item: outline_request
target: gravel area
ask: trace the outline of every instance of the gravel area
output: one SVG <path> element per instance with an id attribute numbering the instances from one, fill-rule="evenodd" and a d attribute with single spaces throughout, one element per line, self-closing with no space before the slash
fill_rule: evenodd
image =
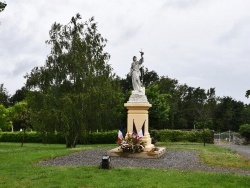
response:
<path id="1" fill-rule="evenodd" d="M 122 157 L 112 157 L 111 160 L 112 167 L 116 168 L 117 167 L 124 167 L 131 168 L 135 167 L 148 168 L 160 168 L 175 169 L 184 170 L 201 171 L 212 172 L 233 173 L 237 173 L 241 174 L 250 175 L 250 170 L 244 170 L 232 168 L 213 167 L 202 164 L 198 155 L 197 151 L 183 150 L 173 150 L 167 149 L 164 155 L 157 159 L 128 158 Z M 58 157 L 52 160 L 40 161 L 37 165 L 54 166 L 99 166 L 103 155 L 106 155 L 108 149 L 96 149 L 90 150 L 82 151 L 65 156 Z"/>
<path id="2" fill-rule="evenodd" d="M 250 146 L 248 145 L 242 145 L 226 144 L 217 144 L 218 146 L 230 149 L 236 151 L 240 154 L 244 156 L 249 159 L 250 159 Z"/>

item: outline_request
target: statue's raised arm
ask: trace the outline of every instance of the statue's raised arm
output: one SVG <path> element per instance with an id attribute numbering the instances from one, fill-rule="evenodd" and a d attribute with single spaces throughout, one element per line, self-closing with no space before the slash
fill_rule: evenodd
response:
<path id="1" fill-rule="evenodd" d="M 141 56 L 141 58 L 138 62 L 136 56 L 133 57 L 133 62 L 132 62 L 130 71 L 132 79 L 133 90 L 136 91 L 142 92 L 141 91 L 141 87 L 142 87 L 140 79 L 141 74 L 140 69 L 144 60 L 143 55 L 145 54 L 142 52 L 140 52 Z"/>

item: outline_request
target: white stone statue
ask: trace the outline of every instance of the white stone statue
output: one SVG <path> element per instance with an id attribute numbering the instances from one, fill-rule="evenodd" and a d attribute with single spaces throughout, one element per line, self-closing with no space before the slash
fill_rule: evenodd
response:
<path id="1" fill-rule="evenodd" d="M 133 61 L 131 65 L 130 73 L 132 78 L 132 83 L 134 91 L 136 91 L 141 92 L 142 88 L 142 85 L 140 79 L 141 74 L 140 69 L 144 60 L 143 57 L 144 53 L 143 52 L 139 52 L 141 53 L 141 58 L 138 62 L 136 56 L 133 57 Z"/>

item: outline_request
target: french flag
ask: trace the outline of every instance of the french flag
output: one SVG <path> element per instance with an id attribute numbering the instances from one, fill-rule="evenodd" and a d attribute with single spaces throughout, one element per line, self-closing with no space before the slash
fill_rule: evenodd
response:
<path id="1" fill-rule="evenodd" d="M 144 135 L 145 123 L 146 119 L 143 124 L 141 129 L 138 134 L 138 138 L 142 138 Z"/>
<path id="2" fill-rule="evenodd" d="M 132 136 L 133 138 L 137 138 L 138 137 L 137 130 L 133 119 L 133 132 Z"/>
<path id="3" fill-rule="evenodd" d="M 116 141 L 121 142 L 123 139 L 122 126 L 121 124 L 120 127 L 118 131 L 118 140 Z"/>

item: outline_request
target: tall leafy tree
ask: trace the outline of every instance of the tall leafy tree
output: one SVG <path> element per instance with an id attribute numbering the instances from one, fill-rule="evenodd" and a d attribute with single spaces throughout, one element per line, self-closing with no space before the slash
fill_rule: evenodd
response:
<path id="1" fill-rule="evenodd" d="M 153 105 L 152 106 L 149 111 L 149 115 L 150 115 L 149 121 L 151 128 L 160 129 L 168 128 L 167 127 L 167 123 L 169 116 L 169 112 L 170 108 L 168 102 L 167 104 L 167 100 L 170 96 L 168 94 L 164 93 L 160 93 L 159 86 L 156 84 L 152 84 L 146 91 L 149 102 Z"/>
<path id="2" fill-rule="evenodd" d="M 239 131 L 241 135 L 242 135 L 245 139 L 247 145 L 250 141 L 250 124 L 244 124 L 240 126 Z"/>
<path id="3" fill-rule="evenodd" d="M 178 112 L 178 108 L 180 101 L 179 93 L 177 92 L 178 82 L 176 79 L 172 79 L 168 77 L 162 76 L 157 82 L 161 94 L 168 94 L 167 100 L 166 102 L 169 106 L 169 116 L 168 121 L 166 127 L 169 128 L 173 129 L 175 126 L 176 116 Z"/>
<path id="4" fill-rule="evenodd" d="M 147 68 L 142 67 L 141 70 L 142 68 L 141 72 L 142 70 L 142 82 L 145 87 L 148 87 L 153 84 L 159 80 L 159 78 L 158 74 L 154 71 L 153 70 L 151 71 L 147 70 L 149 69 Z"/>
<path id="5" fill-rule="evenodd" d="M 49 33 L 51 38 L 46 43 L 52 46 L 50 55 L 48 57 L 44 66 L 34 68 L 31 73 L 26 75 L 27 81 L 26 86 L 33 91 L 27 95 L 28 103 L 31 109 L 31 116 L 32 124 L 36 125 L 37 129 L 44 132 L 48 132 L 59 131 L 63 133 L 65 137 L 67 147 L 75 147 L 78 139 L 84 132 L 99 129 L 103 130 L 113 128 L 114 124 L 118 125 L 119 113 L 119 104 L 122 108 L 121 99 L 119 95 L 119 84 L 115 79 L 108 61 L 110 57 L 104 50 L 107 40 L 102 37 L 97 31 L 97 25 L 92 18 L 85 22 L 81 22 L 81 17 L 78 13 L 67 25 L 62 25 L 58 23 L 54 23 Z"/>
<path id="6" fill-rule="evenodd" d="M 244 103 L 240 102 L 241 101 L 236 101 L 230 97 L 222 97 L 224 98 L 220 98 L 215 110 L 215 122 L 218 130 L 223 131 L 231 130 L 234 131 L 238 131 L 240 126 L 244 122 L 242 118 L 244 117 L 244 112 L 245 110 Z"/>
<path id="7" fill-rule="evenodd" d="M 244 108 L 243 114 L 242 117 L 243 115 L 242 120 L 243 120 L 243 124 L 250 124 L 250 105 L 248 104 L 249 105 L 245 105 Z"/>
<path id="8" fill-rule="evenodd" d="M 250 90 L 247 90 L 246 93 L 245 97 L 246 95 L 247 99 L 250 95 Z"/>
<path id="9" fill-rule="evenodd" d="M 4 105 L 0 104 L 0 132 L 1 130 L 5 131 L 9 131 L 11 128 L 11 122 L 9 120 L 8 115 L 8 111 L 7 107 L 6 109 Z"/>
<path id="10" fill-rule="evenodd" d="M 0 2 L 0 12 L 2 12 L 5 8 L 7 5 L 5 2 Z"/>
<path id="11" fill-rule="evenodd" d="M 196 114 L 195 116 L 194 125 L 196 125 L 196 128 L 208 128 L 212 129 L 213 127 L 214 114 L 214 110 L 216 106 L 216 103 L 215 88 L 210 88 L 206 93 L 204 89 L 196 88 L 195 93 L 199 93 L 201 94 L 196 95 L 197 99 L 195 103 L 195 110 Z"/>
<path id="12" fill-rule="evenodd" d="M 4 86 L 4 84 L 0 84 L 0 104 L 4 105 L 6 107 L 10 106 L 9 105 L 9 96 L 8 92 Z"/>
<path id="13" fill-rule="evenodd" d="M 23 101 L 15 103 L 15 105 L 8 108 L 8 112 L 9 120 L 11 120 L 13 126 L 13 130 L 16 131 L 20 131 L 18 130 L 23 129 L 24 131 L 28 128 L 31 128 L 30 121 L 30 114 L 27 106 L 27 102 Z"/>
<path id="14" fill-rule="evenodd" d="M 7 5 L 5 2 L 1 2 L 0 0 L 0 12 L 2 12 L 5 8 Z M 1 21 L 0 23 L 1 25 Z"/>
<path id="15" fill-rule="evenodd" d="M 27 90 L 25 87 L 21 87 L 23 88 L 16 90 L 15 94 L 14 94 L 10 97 L 9 101 L 12 106 L 16 103 L 19 102 L 24 101 L 26 96 Z"/>

